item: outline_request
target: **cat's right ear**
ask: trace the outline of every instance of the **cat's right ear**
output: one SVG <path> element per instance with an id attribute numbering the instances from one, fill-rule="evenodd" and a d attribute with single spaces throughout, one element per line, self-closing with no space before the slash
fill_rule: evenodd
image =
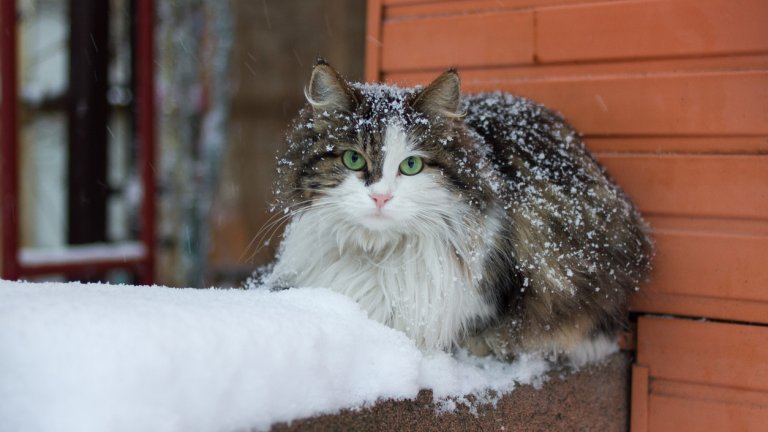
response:
<path id="1" fill-rule="evenodd" d="M 313 108 L 316 113 L 339 111 L 352 111 L 357 104 L 357 100 L 353 91 L 340 74 L 329 65 L 323 61 L 318 61 L 313 69 L 309 84 L 304 93 L 307 100 Z"/>
<path id="2" fill-rule="evenodd" d="M 461 92 L 459 75 L 455 69 L 450 69 L 438 77 L 419 93 L 417 93 L 416 99 L 412 102 L 412 106 L 418 111 L 429 114 L 450 118 L 458 118 L 464 115 L 460 109 Z"/>

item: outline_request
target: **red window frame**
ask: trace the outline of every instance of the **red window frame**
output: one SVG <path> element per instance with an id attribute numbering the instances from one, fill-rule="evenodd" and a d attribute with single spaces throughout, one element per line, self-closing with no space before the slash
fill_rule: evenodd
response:
<path id="1" fill-rule="evenodd" d="M 156 206 L 155 201 L 156 183 L 155 168 L 155 141 L 154 34 L 155 11 L 154 0 L 136 0 L 136 48 L 137 58 L 135 71 L 137 83 L 137 132 L 140 174 L 142 179 L 143 195 L 141 206 L 141 228 L 140 241 L 144 248 L 143 255 L 134 258 L 110 257 L 77 261 L 25 264 L 19 260 L 19 178 L 18 143 L 17 6 L 15 0 L 3 0 L 0 4 L 0 87 L 2 96 L 0 108 L 0 213 L 2 220 L 0 227 L 2 258 L 0 265 L 0 277 L 7 280 L 15 280 L 25 277 L 53 274 L 61 274 L 73 278 L 86 273 L 100 273 L 115 269 L 130 269 L 136 271 L 142 284 L 153 284 L 155 279 L 156 238 L 155 221 Z"/>

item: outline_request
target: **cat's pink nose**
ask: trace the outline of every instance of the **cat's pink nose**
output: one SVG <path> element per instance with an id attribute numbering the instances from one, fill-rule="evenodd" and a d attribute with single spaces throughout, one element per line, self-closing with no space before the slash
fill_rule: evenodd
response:
<path id="1" fill-rule="evenodd" d="M 374 201 L 378 209 L 380 209 L 392 198 L 392 194 L 389 193 L 385 194 L 380 194 L 374 193 L 370 195 L 371 197 Z"/>

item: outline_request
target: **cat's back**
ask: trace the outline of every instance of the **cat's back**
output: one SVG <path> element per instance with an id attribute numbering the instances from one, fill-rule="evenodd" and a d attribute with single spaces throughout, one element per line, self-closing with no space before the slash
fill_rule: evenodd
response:
<path id="1" fill-rule="evenodd" d="M 605 172 L 585 148 L 576 130 L 567 123 L 564 118 L 555 112 L 526 98 L 502 92 L 470 94 L 463 98 L 464 121 L 470 131 L 479 135 L 478 139 L 489 149 L 488 157 L 493 161 L 503 175 L 520 179 L 522 173 L 533 176 L 552 185 L 583 188 L 596 181 L 601 182 L 605 180 Z"/>
<path id="2" fill-rule="evenodd" d="M 559 114 L 527 99 L 505 93 L 498 92 L 466 96 L 464 100 L 465 124 L 501 176 L 497 196 L 508 217 L 507 237 L 512 239 L 506 247 L 514 252 L 515 270 L 539 292 L 563 292 L 561 307 L 581 307 L 586 304 L 608 311 L 610 315 L 620 316 L 614 308 L 624 304 L 625 294 L 636 288 L 649 269 L 653 246 L 647 236 L 647 227 L 633 204 L 585 147 L 578 134 Z"/>
<path id="3" fill-rule="evenodd" d="M 522 144 L 522 134 L 532 131 L 547 135 L 557 134 L 563 136 L 574 132 L 561 116 L 547 108 L 526 98 L 508 93 L 498 91 L 494 92 L 465 95 L 462 100 L 465 124 L 488 140 L 513 140 Z"/>

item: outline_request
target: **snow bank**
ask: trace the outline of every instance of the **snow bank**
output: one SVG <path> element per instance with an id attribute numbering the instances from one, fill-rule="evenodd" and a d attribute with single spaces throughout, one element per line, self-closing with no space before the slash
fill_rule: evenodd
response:
<path id="1" fill-rule="evenodd" d="M 485 394 L 486 390 L 509 391 L 518 383 L 532 383 L 546 372 L 547 363 L 537 358 L 524 358 L 512 364 L 439 353 L 422 354 L 405 335 L 368 319 L 352 300 L 326 290 L 305 288 L 272 293 L 261 290 L 209 290 L 66 283 L 21 283 L 0 281 L 0 431 L 227 431 L 251 427 L 262 429 L 273 423 L 363 406 L 385 398 L 414 398 L 420 388 L 433 388 L 436 399 L 473 393 Z"/>

